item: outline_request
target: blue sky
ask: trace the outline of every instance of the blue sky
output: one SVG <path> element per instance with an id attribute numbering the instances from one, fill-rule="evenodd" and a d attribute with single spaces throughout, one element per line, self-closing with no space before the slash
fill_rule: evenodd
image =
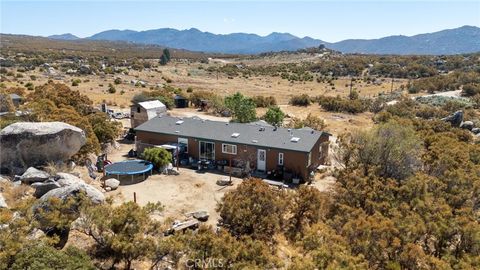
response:
<path id="1" fill-rule="evenodd" d="M 228 1 L 192 1 L 188 2 L 148 1 L 18 1 L 0 0 L 1 16 L 0 32 L 6 33 L 48 36 L 53 34 L 72 33 L 81 37 L 86 37 L 104 30 L 119 29 L 145 30 L 168 27 L 179 29 L 188 29 L 194 27 L 204 31 L 220 34 L 239 32 L 253 33 L 264 35 L 274 32 L 288 32 L 301 37 L 308 36 L 330 42 L 351 38 L 376 38 L 389 35 L 411 35 L 458 27 L 464 25 L 480 26 L 480 1 L 359 1 L 308 1 L 304 2 L 292 1 L 244 1 L 240 2 Z"/>

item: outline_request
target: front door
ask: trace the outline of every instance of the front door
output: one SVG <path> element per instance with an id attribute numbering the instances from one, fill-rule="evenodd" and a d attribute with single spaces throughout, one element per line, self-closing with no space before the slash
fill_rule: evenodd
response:
<path id="1" fill-rule="evenodd" d="M 266 150 L 262 149 L 258 149 L 257 152 L 257 170 L 260 171 L 265 171 L 266 169 Z"/>

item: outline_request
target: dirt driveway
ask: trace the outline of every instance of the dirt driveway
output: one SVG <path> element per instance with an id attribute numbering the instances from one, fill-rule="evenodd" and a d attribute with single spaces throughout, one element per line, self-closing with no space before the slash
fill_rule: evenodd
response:
<path id="1" fill-rule="evenodd" d="M 134 193 L 136 193 L 137 203 L 144 205 L 149 202 L 160 202 L 166 207 L 161 216 L 162 220 L 170 217 L 179 220 L 183 219 L 187 213 L 202 210 L 209 211 L 210 217 L 207 224 L 214 225 L 218 222 L 219 216 L 215 209 L 217 204 L 226 192 L 234 189 L 242 180 L 238 178 L 232 178 L 234 186 L 222 187 L 215 184 L 217 180 L 225 176 L 213 173 L 199 173 L 190 169 L 180 168 L 180 175 L 175 176 L 171 175 L 154 175 L 149 177 L 144 181 L 136 184 L 120 186 L 116 192 L 107 193 L 113 197 L 115 203 L 121 203 L 125 201 L 133 201 Z"/>

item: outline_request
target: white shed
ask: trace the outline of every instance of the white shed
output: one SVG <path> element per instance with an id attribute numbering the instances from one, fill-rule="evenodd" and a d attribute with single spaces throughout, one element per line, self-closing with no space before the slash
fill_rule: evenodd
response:
<path id="1" fill-rule="evenodd" d="M 131 127 L 134 128 L 147 121 L 157 116 L 160 116 L 166 114 L 167 108 L 163 103 L 158 100 L 153 100 L 151 101 L 140 102 L 136 104 L 131 106 Z"/>

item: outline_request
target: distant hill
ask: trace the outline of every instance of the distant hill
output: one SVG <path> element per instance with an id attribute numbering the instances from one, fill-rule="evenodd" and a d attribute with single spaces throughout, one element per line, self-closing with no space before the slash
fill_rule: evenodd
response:
<path id="1" fill-rule="evenodd" d="M 64 56 L 79 57 L 90 57 L 94 56 L 128 58 L 159 58 L 162 54 L 165 47 L 152 44 L 139 44 L 121 41 L 101 41 L 84 39 L 68 40 L 63 40 L 34 36 L 4 34 L 0 34 L 0 51 L 7 54 L 7 52 L 18 53 L 29 53 L 33 51 L 38 52 L 55 53 L 60 53 Z M 179 49 L 172 48 L 170 51 L 173 58 L 204 60 L 210 58 L 233 58 L 239 55 L 231 55 L 195 52 Z"/>
<path id="2" fill-rule="evenodd" d="M 76 40 L 80 38 L 70 33 L 66 33 L 65 34 L 57 35 L 53 35 L 47 37 L 51 39 L 64 40 Z"/>
<path id="3" fill-rule="evenodd" d="M 138 32 L 129 30 L 111 30 L 102 32 L 89 37 L 89 39 L 96 40 L 119 40 L 147 44 L 157 44 L 173 48 L 177 48 L 196 51 L 223 53 L 230 53 L 253 54 L 270 51 L 293 50 L 309 47 L 318 46 L 324 41 L 307 38 L 302 39 L 287 33 L 273 33 L 264 37 L 254 34 L 236 33 L 224 35 L 204 32 L 194 28 L 186 30 L 179 30 L 168 28 L 161 29 L 142 31 Z"/>
<path id="4" fill-rule="evenodd" d="M 88 38 L 90 40 L 123 41 L 141 44 L 152 44 L 181 49 L 212 53 L 245 54 L 256 54 L 266 52 L 291 51 L 312 47 L 316 47 L 322 44 L 329 48 L 346 53 L 385 54 L 454 54 L 480 52 L 480 28 L 473 26 L 464 26 L 454 29 L 444 30 L 432 33 L 410 36 L 391 36 L 372 40 L 356 39 L 346 40 L 334 43 L 329 43 L 321 40 L 308 37 L 300 38 L 288 33 L 272 33 L 266 36 L 261 36 L 254 34 L 239 33 L 227 34 L 215 34 L 201 31 L 195 28 L 184 30 L 178 30 L 170 28 L 164 28 L 144 31 L 122 30 L 110 30 L 98 33 Z M 67 33 L 56 37 L 69 37 Z"/>
<path id="5" fill-rule="evenodd" d="M 415 35 L 410 37 L 404 36 L 391 36 L 378 39 L 366 40 L 352 39 L 330 44 L 328 46 L 333 49 L 346 53 L 388 54 L 433 54 L 437 55 L 444 54 L 455 54 L 476 52 L 480 52 L 480 28 L 472 26 L 464 26 L 459 28 L 444 30 L 432 33 Z"/>

